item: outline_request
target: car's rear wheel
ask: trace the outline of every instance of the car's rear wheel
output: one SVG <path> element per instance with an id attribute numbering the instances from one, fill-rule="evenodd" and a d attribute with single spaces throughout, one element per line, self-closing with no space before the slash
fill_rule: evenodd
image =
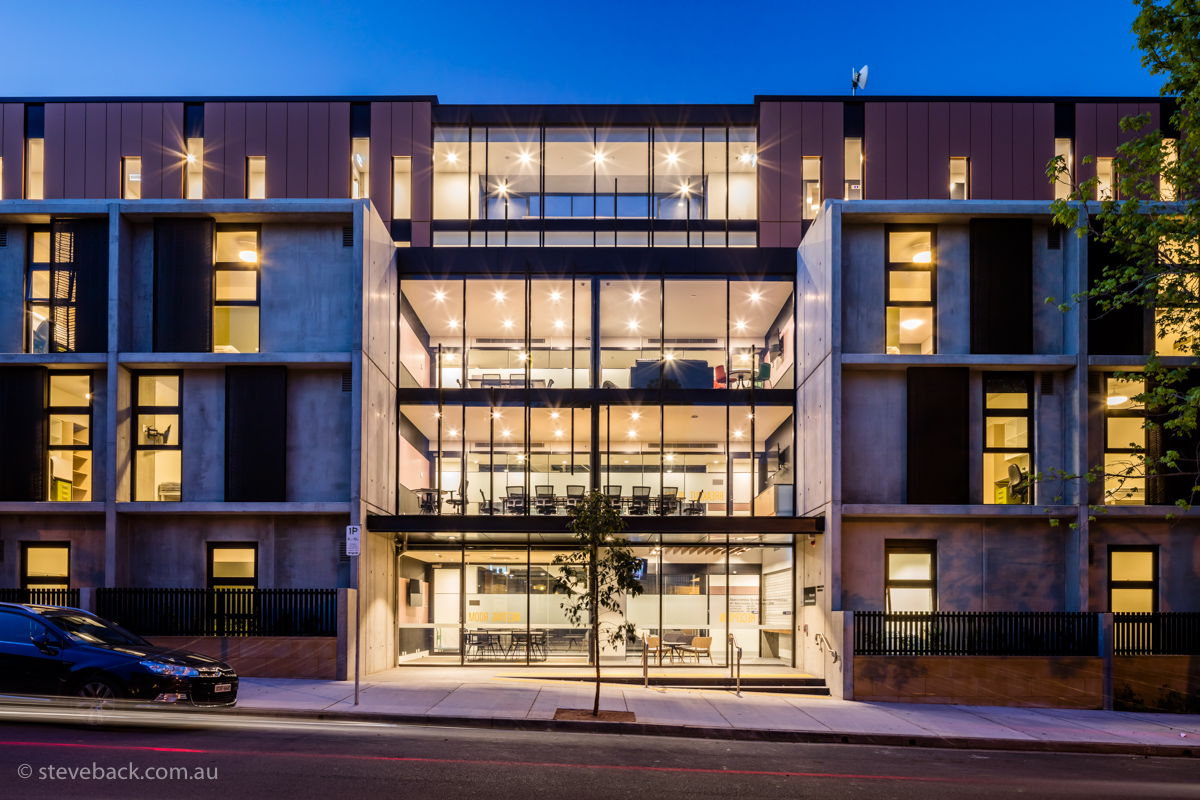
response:
<path id="1" fill-rule="evenodd" d="M 86 710 L 88 725 L 99 725 L 104 723 L 109 714 L 113 711 L 120 696 L 120 690 L 109 680 L 102 678 L 89 678 L 79 685 L 75 691 L 76 698 L 80 698 L 79 708 Z"/>

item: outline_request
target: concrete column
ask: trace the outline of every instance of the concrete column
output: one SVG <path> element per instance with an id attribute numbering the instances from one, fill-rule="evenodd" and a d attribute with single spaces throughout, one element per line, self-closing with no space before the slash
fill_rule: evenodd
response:
<path id="1" fill-rule="evenodd" d="M 338 588 L 337 593 L 337 640 L 336 679 L 342 681 L 353 679 L 355 667 L 355 648 L 357 632 L 357 591 L 352 588 Z"/>
<path id="2" fill-rule="evenodd" d="M 1114 618 L 1111 612 L 1099 613 L 1100 652 L 1103 662 L 1102 706 L 1104 710 L 1112 711 L 1114 706 L 1113 689 L 1114 632 Z"/>
<path id="3" fill-rule="evenodd" d="M 853 611 L 833 611 L 830 616 L 830 624 L 825 635 L 827 646 L 824 653 L 825 679 L 832 696 L 841 699 L 854 700 L 853 673 Z"/>

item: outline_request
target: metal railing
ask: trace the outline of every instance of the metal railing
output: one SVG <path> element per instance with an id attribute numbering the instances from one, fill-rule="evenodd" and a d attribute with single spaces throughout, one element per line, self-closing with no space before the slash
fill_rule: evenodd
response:
<path id="1" fill-rule="evenodd" d="M 1099 656 L 1099 623 L 1097 614 L 1080 612 L 873 612 L 854 612 L 854 654 L 859 655 L 917 656 L 970 655 L 978 656 Z"/>
<path id="2" fill-rule="evenodd" d="M 80 589 L 45 589 L 29 588 L 27 589 L 0 589 L 0 602 L 17 603 L 35 605 L 64 606 L 78 608 L 80 603 Z"/>
<path id="3" fill-rule="evenodd" d="M 1114 628 L 1114 655 L 1200 655 L 1200 612 L 1158 612 L 1154 613 L 1117 613 L 1113 614 Z"/>
<path id="4" fill-rule="evenodd" d="M 149 588 L 102 588 L 97 590 L 97 615 L 117 623 L 140 636 L 337 636 L 337 589 L 171 589 Z"/>

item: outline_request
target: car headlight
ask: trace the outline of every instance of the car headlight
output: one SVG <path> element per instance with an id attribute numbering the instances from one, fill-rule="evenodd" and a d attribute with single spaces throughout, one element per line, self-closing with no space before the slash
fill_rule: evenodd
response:
<path id="1" fill-rule="evenodd" d="M 152 673 L 177 677 L 195 677 L 199 676 L 199 672 L 196 668 L 180 665 L 171 664 L 149 660 L 140 661 L 140 665 Z"/>

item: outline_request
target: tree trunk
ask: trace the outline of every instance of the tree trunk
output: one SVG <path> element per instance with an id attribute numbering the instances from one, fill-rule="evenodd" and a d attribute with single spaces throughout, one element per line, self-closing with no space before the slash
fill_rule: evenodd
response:
<path id="1" fill-rule="evenodd" d="M 601 676 L 600 659 L 601 648 L 600 637 L 598 570 L 598 544 L 593 542 L 591 550 L 591 567 L 592 615 L 593 639 L 594 643 L 596 684 L 593 713 L 593 717 L 598 717 L 600 702 Z"/>

